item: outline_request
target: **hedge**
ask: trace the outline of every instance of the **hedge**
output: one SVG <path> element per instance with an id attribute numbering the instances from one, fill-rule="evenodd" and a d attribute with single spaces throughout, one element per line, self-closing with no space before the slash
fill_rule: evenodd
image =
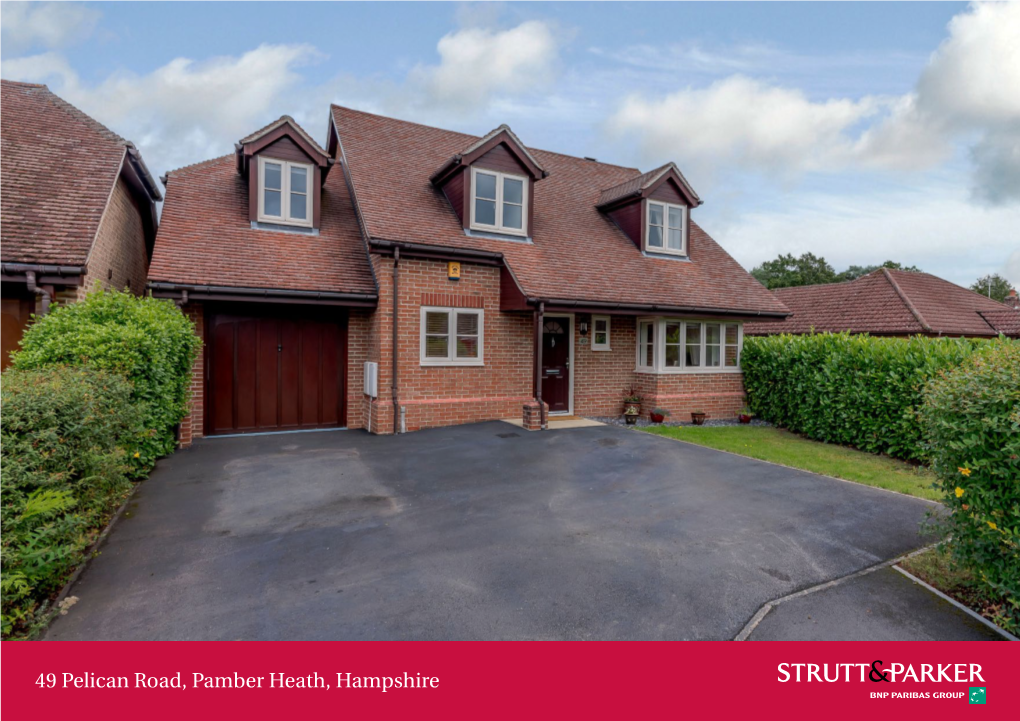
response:
<path id="1" fill-rule="evenodd" d="M 19 352 L 13 354 L 12 367 L 23 371 L 57 365 L 83 366 L 114 371 L 125 376 L 133 385 L 131 401 L 141 407 L 145 426 L 132 443 L 130 451 L 139 453 L 139 467 L 143 473 L 160 457 L 172 452 L 175 446 L 174 428 L 187 413 L 192 366 L 200 345 L 192 324 L 171 301 L 137 296 L 124 292 L 96 289 L 80 302 L 58 307 L 37 321 L 26 331 Z"/>
<path id="2" fill-rule="evenodd" d="M 940 372 L 928 383 L 919 416 L 928 442 L 929 458 L 951 515 L 942 519 L 952 560 L 970 570 L 987 595 L 1001 603 L 996 622 L 1015 633 L 1020 632 L 1020 342 L 998 341 L 952 370 Z"/>
<path id="3" fill-rule="evenodd" d="M 131 402 L 132 385 L 118 374 L 100 370 L 61 367 L 30 371 L 9 370 L 3 373 L 2 396 L 3 419 L 0 452 L 2 551 L 2 637 L 28 634 L 44 620 L 45 603 L 61 588 L 71 570 L 83 560 L 83 554 L 132 486 L 128 477 L 138 462 L 126 449 L 134 441 L 142 422 L 141 410 Z"/>
<path id="4" fill-rule="evenodd" d="M 885 454 L 909 460 L 923 460 L 925 453 L 923 428 L 917 414 L 925 384 L 940 372 L 957 366 L 988 341 L 923 337 L 887 338 L 847 334 L 783 335 L 746 338 L 741 359 L 749 407 L 759 417 L 817 440 L 853 446 L 866 451 Z"/>

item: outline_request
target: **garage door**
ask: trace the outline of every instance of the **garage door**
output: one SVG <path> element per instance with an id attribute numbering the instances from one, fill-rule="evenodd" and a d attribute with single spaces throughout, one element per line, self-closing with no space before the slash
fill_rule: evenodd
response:
<path id="1" fill-rule="evenodd" d="M 346 318 L 337 319 L 338 311 L 333 311 L 333 317 L 294 317 L 283 313 L 252 315 L 216 313 L 209 318 L 208 344 L 210 356 L 207 395 L 211 403 L 207 419 L 207 434 L 216 434 L 340 427 L 345 425 Z"/>

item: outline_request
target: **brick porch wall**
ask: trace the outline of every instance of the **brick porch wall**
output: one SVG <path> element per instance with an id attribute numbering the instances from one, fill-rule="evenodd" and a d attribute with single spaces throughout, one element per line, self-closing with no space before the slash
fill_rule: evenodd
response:
<path id="1" fill-rule="evenodd" d="M 733 418 L 739 413 L 745 403 L 745 396 L 742 373 L 661 374 L 637 373 L 637 386 L 642 396 L 642 415 L 646 417 L 655 406 L 670 410 L 672 420 L 690 422 L 692 412 L 705 412 L 709 418 L 718 419 Z"/>

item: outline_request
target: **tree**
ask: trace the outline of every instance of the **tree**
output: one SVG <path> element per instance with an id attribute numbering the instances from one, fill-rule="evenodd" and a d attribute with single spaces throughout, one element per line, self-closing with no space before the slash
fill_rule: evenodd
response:
<path id="1" fill-rule="evenodd" d="M 838 274 L 837 281 L 851 281 L 875 271 L 881 268 L 885 268 L 913 272 L 923 272 L 920 268 L 913 266 L 906 267 L 897 262 L 889 260 L 880 265 L 874 265 L 860 266 L 852 265 L 846 270 Z"/>
<path id="2" fill-rule="evenodd" d="M 768 289 L 830 283 L 835 282 L 837 276 L 832 266 L 827 263 L 824 258 L 815 256 L 811 253 L 806 253 L 797 258 L 791 254 L 781 255 L 775 260 L 765 262 L 753 269 L 750 273 Z"/>
<path id="3" fill-rule="evenodd" d="M 1009 281 L 1005 278 L 998 274 L 991 274 L 979 278 L 969 289 L 987 296 L 999 302 L 1004 302 L 1008 294 L 1012 287 Z"/>

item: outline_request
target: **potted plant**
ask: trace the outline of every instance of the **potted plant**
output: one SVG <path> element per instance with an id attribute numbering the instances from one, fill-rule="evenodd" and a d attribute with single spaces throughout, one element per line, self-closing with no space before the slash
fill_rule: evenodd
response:
<path id="1" fill-rule="evenodd" d="M 691 417 L 693 424 L 699 426 L 703 425 L 707 417 L 706 413 L 702 412 L 692 412 Z"/>
<path id="2" fill-rule="evenodd" d="M 630 405 L 625 409 L 624 414 L 625 421 L 627 425 L 634 425 L 641 412 L 638 407 L 634 405 Z"/>
<path id="3" fill-rule="evenodd" d="M 741 424 L 749 424 L 752 419 L 752 414 L 748 406 L 744 405 L 741 411 L 738 415 L 738 419 Z"/>
<path id="4" fill-rule="evenodd" d="M 637 389 L 633 387 L 625 390 L 625 397 L 623 400 L 623 406 L 626 415 L 626 410 L 630 407 L 636 407 L 639 415 L 641 410 L 642 398 Z"/>
<path id="5" fill-rule="evenodd" d="M 651 420 L 655 423 L 660 423 L 664 422 L 666 418 L 670 415 L 670 411 L 667 409 L 657 407 L 650 412 L 650 416 Z"/>

